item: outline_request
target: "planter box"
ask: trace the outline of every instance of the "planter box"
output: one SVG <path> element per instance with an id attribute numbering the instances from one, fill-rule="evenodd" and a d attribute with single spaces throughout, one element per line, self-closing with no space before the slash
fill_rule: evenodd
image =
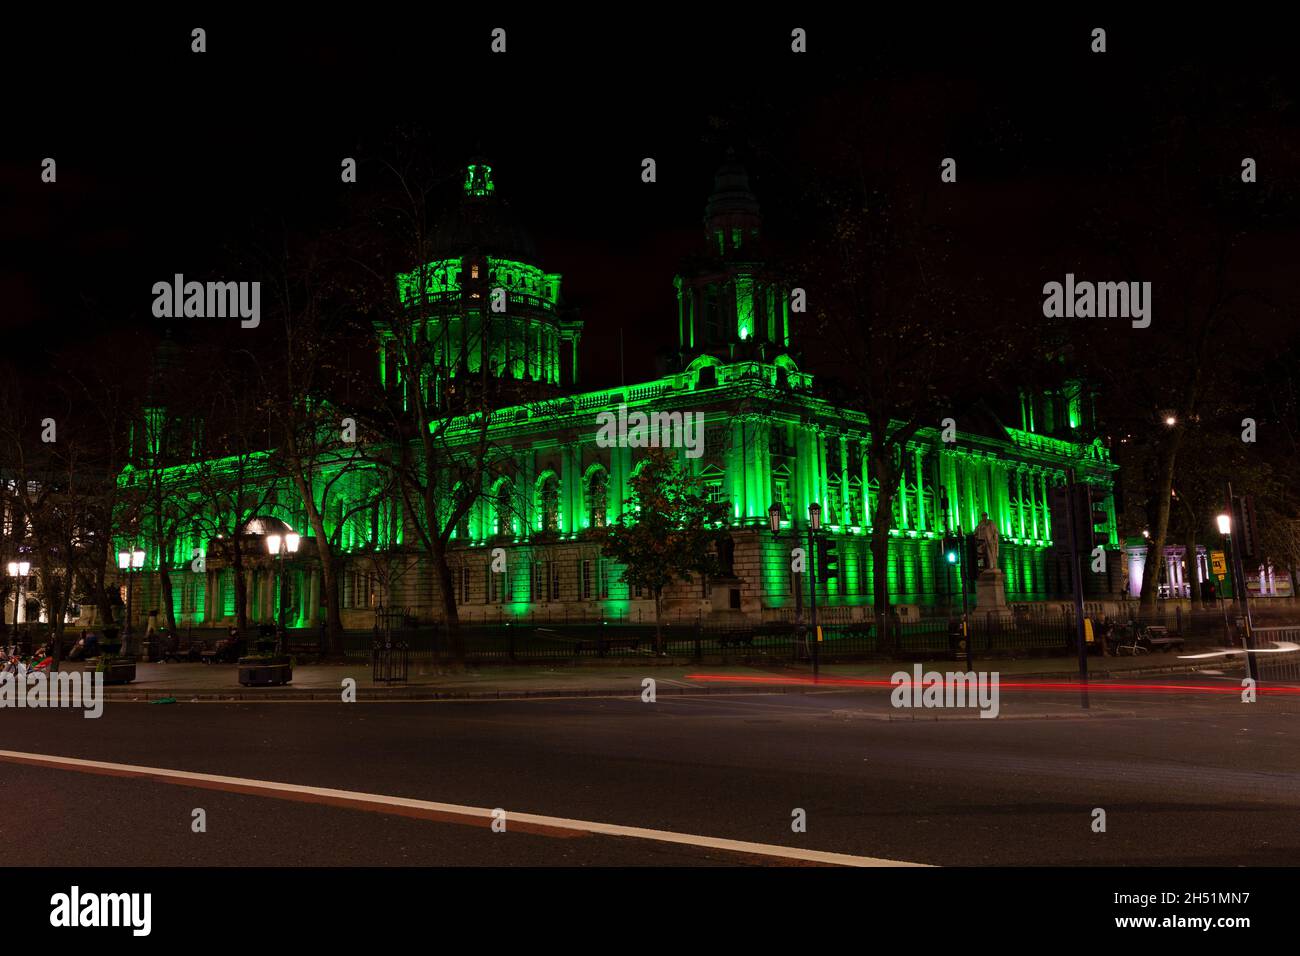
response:
<path id="1" fill-rule="evenodd" d="M 132 661 L 119 661 L 108 664 L 103 671 L 105 684 L 123 684 L 133 682 L 136 678 L 136 663 Z"/>
<path id="2" fill-rule="evenodd" d="M 238 681 L 241 686 L 273 686 L 286 685 L 292 681 L 292 663 L 287 657 L 264 659 L 241 659 L 238 664 Z"/>

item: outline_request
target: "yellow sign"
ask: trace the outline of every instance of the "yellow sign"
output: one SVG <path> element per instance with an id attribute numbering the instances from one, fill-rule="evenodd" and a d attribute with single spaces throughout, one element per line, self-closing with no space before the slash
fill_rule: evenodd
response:
<path id="1" fill-rule="evenodd" d="M 1089 618 L 1085 618 L 1084 623 L 1085 643 L 1091 643 L 1094 641 L 1093 628 L 1093 621 Z"/>
<path id="2" fill-rule="evenodd" d="M 818 625 L 817 630 L 817 634 L 816 638 L 817 642 L 823 642 L 822 630 L 822 626 Z"/>
<path id="3" fill-rule="evenodd" d="M 1221 551 L 1211 551 L 1210 553 L 1212 570 L 1213 574 L 1217 577 L 1223 578 L 1226 574 L 1226 561 L 1225 552 Z"/>

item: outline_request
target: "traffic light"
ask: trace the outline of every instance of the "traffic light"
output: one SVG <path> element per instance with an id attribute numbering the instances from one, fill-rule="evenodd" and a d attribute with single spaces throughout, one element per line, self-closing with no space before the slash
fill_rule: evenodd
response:
<path id="1" fill-rule="evenodd" d="M 1097 525 L 1106 526 L 1110 518 L 1104 502 L 1107 494 L 1104 490 L 1084 482 L 1076 482 L 1069 486 L 1061 485 L 1049 488 L 1049 508 L 1051 525 L 1052 549 L 1056 554 L 1069 555 L 1072 523 L 1075 549 L 1082 554 L 1089 554 L 1095 547 L 1108 545 L 1110 540 L 1108 530 L 1097 531 Z"/>
<path id="2" fill-rule="evenodd" d="M 960 559 L 960 540 L 955 536 L 945 536 L 942 541 L 942 552 L 944 561 L 951 565 L 956 565 Z"/>
<path id="3" fill-rule="evenodd" d="M 1110 542 L 1109 532 L 1104 529 L 1110 519 L 1105 504 L 1105 494 L 1101 489 L 1087 483 L 1080 483 L 1076 488 L 1076 507 L 1080 522 L 1080 530 L 1076 539 L 1081 551 L 1091 552 L 1097 546 L 1106 547 Z M 1104 526 L 1102 531 L 1096 530 L 1098 525 Z"/>
<path id="4" fill-rule="evenodd" d="M 1048 501 L 1050 520 L 1049 534 L 1052 542 L 1051 551 L 1058 555 L 1068 555 L 1070 549 L 1069 526 L 1068 520 L 1070 512 L 1067 487 L 1063 485 L 1054 485 L 1048 489 Z"/>
<path id="5" fill-rule="evenodd" d="M 839 577 L 837 545 L 834 540 L 826 538 L 818 539 L 818 560 L 820 580 L 824 582 Z"/>

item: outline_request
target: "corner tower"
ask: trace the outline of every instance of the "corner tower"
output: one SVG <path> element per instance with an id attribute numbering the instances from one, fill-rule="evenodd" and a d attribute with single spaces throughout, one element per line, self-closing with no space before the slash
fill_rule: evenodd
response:
<path id="1" fill-rule="evenodd" d="M 768 362 L 791 348 L 788 281 L 767 267 L 759 203 L 751 190 L 746 169 L 731 154 L 717 172 L 704 214 L 704 241 L 701 253 L 685 262 L 674 282 L 677 294 L 680 362 L 684 369 L 705 354 L 725 362 L 743 358 L 756 358 Z"/>

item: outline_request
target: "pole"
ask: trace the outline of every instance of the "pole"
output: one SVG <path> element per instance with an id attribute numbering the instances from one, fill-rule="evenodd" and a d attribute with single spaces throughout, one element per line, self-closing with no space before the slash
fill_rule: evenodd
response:
<path id="1" fill-rule="evenodd" d="M 808 567 L 809 571 L 811 623 L 813 634 L 813 641 L 811 654 L 814 680 L 819 678 L 819 655 L 820 631 L 818 626 L 817 599 L 816 591 L 818 582 L 816 567 L 816 553 L 814 533 L 810 523 L 808 534 Z"/>
<path id="2" fill-rule="evenodd" d="M 286 652 L 287 646 L 284 624 L 283 564 L 283 542 L 276 556 L 276 563 L 277 577 L 276 590 L 277 612 L 276 616 L 277 624 L 277 651 L 282 654 Z"/>
<path id="3" fill-rule="evenodd" d="M 129 568 L 126 571 L 128 582 L 128 591 L 126 611 L 126 617 L 123 640 L 123 650 L 126 655 L 130 657 L 132 629 L 131 626 L 132 616 L 133 576 Z"/>
<path id="4" fill-rule="evenodd" d="M 962 603 L 962 615 L 961 622 L 962 634 L 966 650 L 966 663 L 968 671 L 973 671 L 973 656 L 971 636 L 969 632 L 969 617 L 965 569 L 966 545 L 964 533 L 959 530 L 957 534 L 959 551 L 958 573 L 960 584 Z"/>
<path id="5" fill-rule="evenodd" d="M 1240 548 L 1234 540 L 1235 536 L 1231 532 L 1227 535 L 1235 579 L 1234 589 L 1241 608 L 1244 630 L 1243 639 L 1248 675 L 1258 687 L 1259 677 L 1257 662 L 1254 656 L 1252 629 L 1243 559 Z M 1230 482 L 1227 482 L 1227 492 L 1228 512 L 1231 522 L 1239 522 L 1239 518 Z"/>
<path id="6" fill-rule="evenodd" d="M 1226 580 L 1222 577 L 1216 576 L 1216 585 L 1218 601 L 1221 607 L 1224 625 L 1225 643 L 1230 643 L 1231 639 L 1231 634 L 1226 605 L 1226 599 L 1223 592 L 1226 586 Z M 1227 545 L 1225 541 L 1224 546 L 1226 552 Z"/>
<path id="7" fill-rule="evenodd" d="M 18 616 L 20 596 L 19 594 L 20 576 L 15 573 L 13 582 L 14 588 L 14 606 L 12 643 L 15 653 L 17 652 L 18 640 Z"/>
<path id="8" fill-rule="evenodd" d="M 1085 639 L 1085 629 L 1081 571 L 1079 561 L 1079 550 L 1076 531 L 1075 510 L 1076 492 L 1073 469 L 1071 469 L 1069 480 L 1066 487 L 1067 497 L 1067 516 L 1069 549 L 1076 616 L 1076 639 L 1078 646 L 1079 678 L 1082 709 L 1089 709 L 1087 651 Z"/>

